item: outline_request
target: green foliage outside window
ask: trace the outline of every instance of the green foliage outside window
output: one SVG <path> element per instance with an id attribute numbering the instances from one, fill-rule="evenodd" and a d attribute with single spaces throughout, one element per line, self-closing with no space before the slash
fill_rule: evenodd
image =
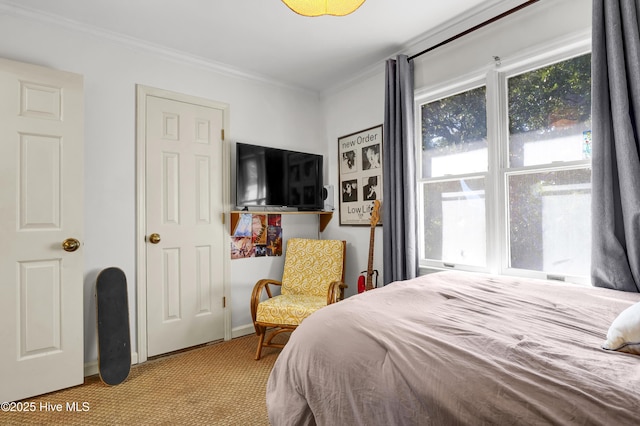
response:
<path id="1" fill-rule="evenodd" d="M 486 90 L 484 86 L 423 105 L 422 110 L 422 126 L 423 150 L 435 149 L 486 139 Z"/>
<path id="2" fill-rule="evenodd" d="M 591 113 L 591 55 L 587 54 L 513 77 L 509 82 L 509 134 L 514 134 L 533 131 L 545 132 L 551 130 L 556 123 L 568 124 L 573 122 L 577 123 L 589 121 Z"/>
<path id="3" fill-rule="evenodd" d="M 551 130 L 555 123 L 585 122 L 589 120 L 591 111 L 591 88 L 590 67 L 591 55 L 588 54 L 512 77 L 509 81 L 508 97 L 509 109 L 509 133 L 514 134 L 535 131 L 545 132 Z M 422 106 L 422 150 L 429 150 L 486 139 L 486 87 L 480 87 L 465 92 L 429 103 Z"/>

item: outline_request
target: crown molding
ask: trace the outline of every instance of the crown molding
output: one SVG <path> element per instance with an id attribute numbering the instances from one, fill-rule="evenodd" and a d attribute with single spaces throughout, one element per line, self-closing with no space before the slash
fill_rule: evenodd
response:
<path id="1" fill-rule="evenodd" d="M 128 48 L 145 52 L 175 63 L 189 65 L 230 77 L 253 81 L 301 92 L 311 95 L 318 96 L 319 92 L 306 88 L 293 85 L 256 73 L 248 72 L 230 65 L 218 62 L 199 56 L 190 54 L 146 41 L 82 23 L 59 15 L 41 12 L 21 5 L 13 1 L 0 0 L 0 14 L 10 15 L 14 17 L 56 26 L 71 31 L 88 35 L 100 40 L 104 40 L 121 45 Z"/>
<path id="2" fill-rule="evenodd" d="M 482 4 L 473 8 L 453 19 L 407 42 L 404 46 L 387 56 L 387 58 L 394 58 L 398 55 L 403 54 L 409 56 L 437 44 L 478 24 L 494 17 L 526 2 L 526 0 L 492 0 L 483 2 Z M 321 93 L 322 97 L 327 97 L 349 87 L 361 80 L 369 78 L 381 72 L 384 72 L 384 66 L 376 62 L 355 75 L 330 88 L 325 90 Z M 386 58 L 380 61 L 385 62 Z"/>

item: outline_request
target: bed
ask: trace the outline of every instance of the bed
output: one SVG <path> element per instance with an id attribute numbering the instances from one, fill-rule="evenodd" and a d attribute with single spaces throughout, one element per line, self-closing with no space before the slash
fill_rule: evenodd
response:
<path id="1" fill-rule="evenodd" d="M 271 425 L 534 425 L 538 424 L 579 425 L 640 424 L 640 355 L 602 349 L 611 324 L 623 311 L 632 309 L 640 300 L 640 294 L 539 280 L 521 279 L 450 271 L 427 275 L 363 293 L 317 311 L 298 327 L 277 359 L 267 384 L 267 407 Z"/>

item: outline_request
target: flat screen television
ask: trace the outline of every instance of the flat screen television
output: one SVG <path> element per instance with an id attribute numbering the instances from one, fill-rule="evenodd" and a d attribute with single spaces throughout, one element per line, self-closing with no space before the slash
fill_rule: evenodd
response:
<path id="1" fill-rule="evenodd" d="M 286 207 L 312 211 L 322 210 L 324 205 L 323 194 L 323 156 L 321 155 L 242 143 L 237 142 L 236 147 L 236 205 L 241 208 L 248 207 Z"/>

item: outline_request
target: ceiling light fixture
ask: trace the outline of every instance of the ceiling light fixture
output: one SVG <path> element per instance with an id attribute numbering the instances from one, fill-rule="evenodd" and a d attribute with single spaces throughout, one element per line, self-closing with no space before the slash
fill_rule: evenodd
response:
<path id="1" fill-rule="evenodd" d="M 324 15 L 343 16 L 347 15 L 353 12 L 363 4 L 365 0 L 282 0 L 289 8 L 300 15 L 312 17 Z"/>

